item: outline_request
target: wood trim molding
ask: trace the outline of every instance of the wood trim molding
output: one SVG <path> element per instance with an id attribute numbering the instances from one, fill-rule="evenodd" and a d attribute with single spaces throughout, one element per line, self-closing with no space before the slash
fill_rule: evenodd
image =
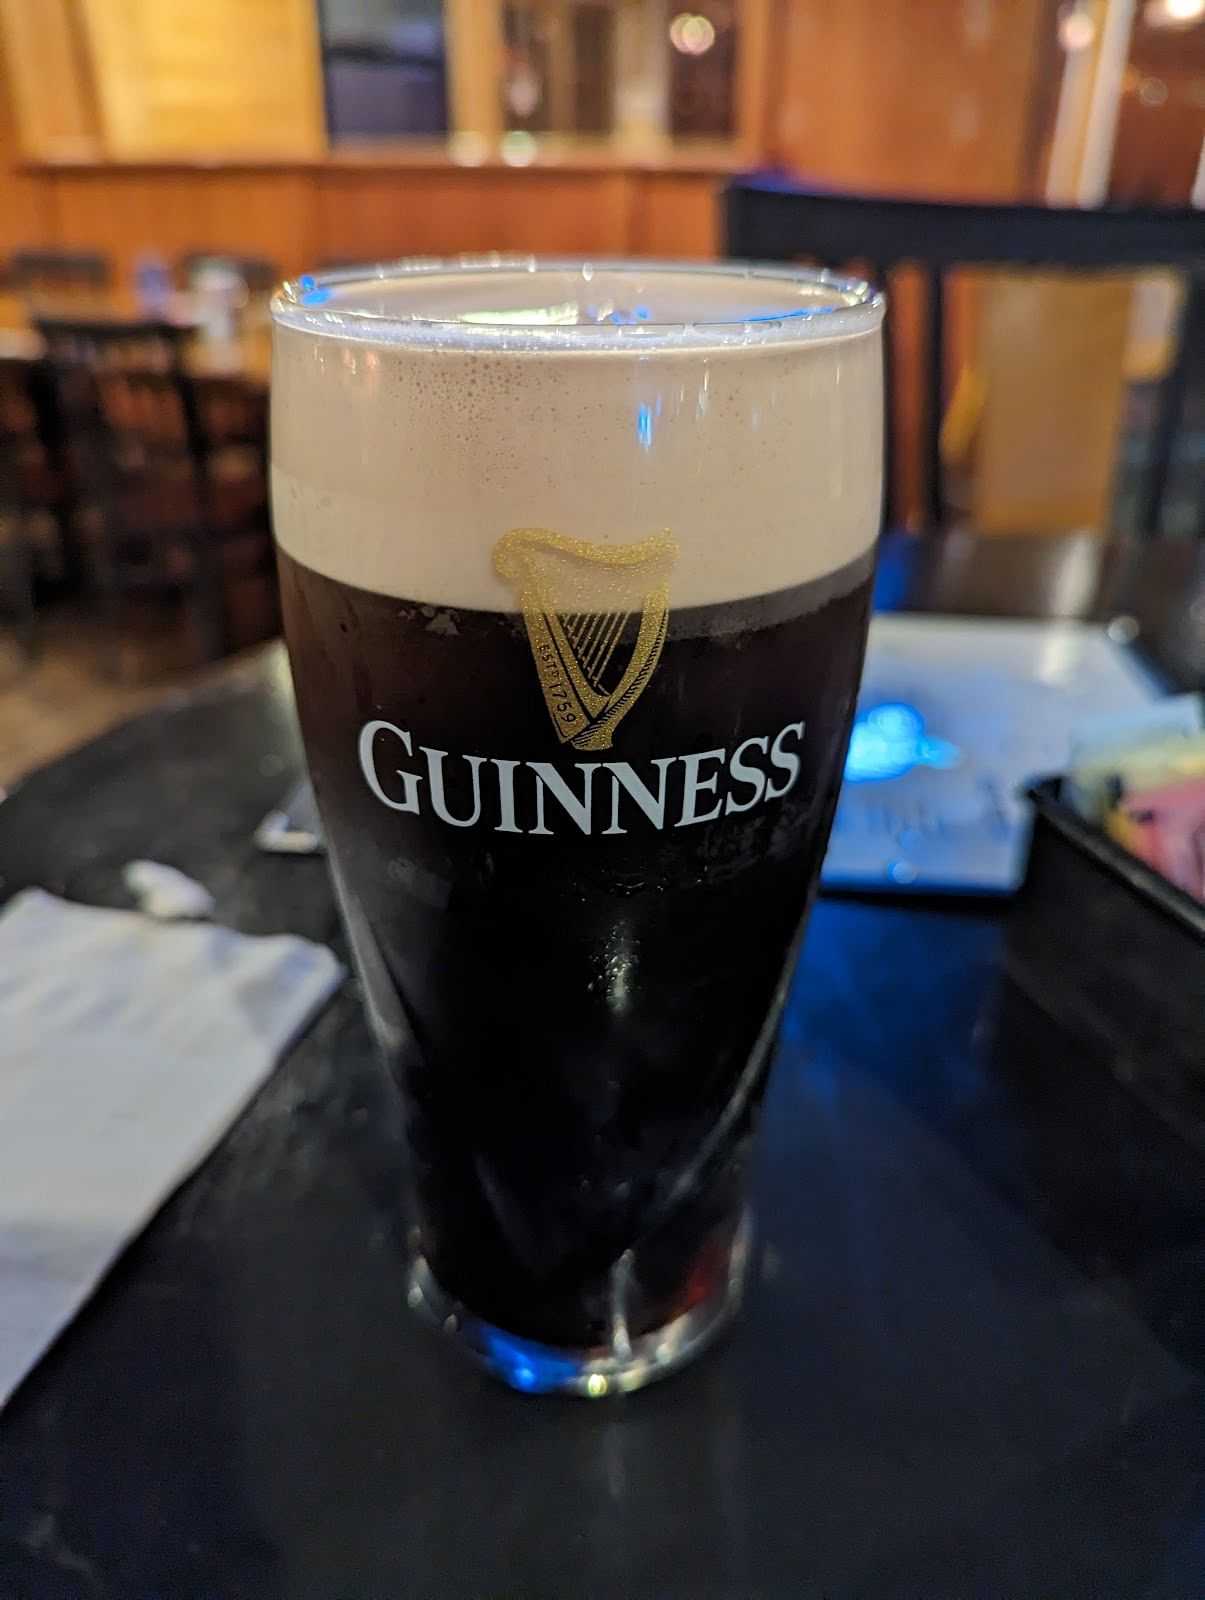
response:
<path id="1" fill-rule="evenodd" d="M 21 165 L 30 172 L 188 172 L 199 173 L 247 171 L 356 171 L 377 172 L 427 170 L 470 171 L 512 171 L 531 170 L 694 175 L 720 177 L 743 170 L 749 162 L 731 147 L 681 141 L 642 152 L 625 145 L 551 138 L 538 138 L 531 159 L 518 163 L 506 160 L 496 144 L 478 159 L 459 156 L 455 140 L 370 143 L 343 142 L 320 156 L 280 157 L 254 152 L 232 152 L 216 158 L 177 153 L 118 158 L 101 154 L 25 157 Z"/>
<path id="2" fill-rule="evenodd" d="M 503 59 L 502 7 L 498 0 L 444 0 L 445 32 L 449 81 L 449 122 L 458 135 L 476 135 L 493 141 L 504 133 L 502 99 Z"/>

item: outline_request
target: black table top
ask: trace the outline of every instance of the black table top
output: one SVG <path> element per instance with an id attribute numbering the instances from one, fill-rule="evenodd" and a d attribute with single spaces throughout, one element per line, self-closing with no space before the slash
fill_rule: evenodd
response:
<path id="1" fill-rule="evenodd" d="M 727 1342 L 686 1372 L 640 1395 L 596 1404 L 515 1396 L 482 1376 L 405 1310 L 404 1232 L 395 1208 L 395 1113 L 351 984 L 327 1009 L 209 1161 L 125 1254 L 96 1297 L 0 1415 L 0 1597 L 74 1597 L 497 1597 L 919 1597 L 1190 1597 L 1205 1592 L 1205 1164 L 1001 976 L 1005 912 L 998 903 L 828 900 L 817 905 L 793 989 L 763 1126 L 755 1189 L 759 1235 L 751 1300 Z M 293 931 L 343 947 L 322 862 L 257 855 L 249 831 L 297 772 L 300 757 L 283 654 L 274 647 L 36 775 L 0 806 L 0 899 L 33 882 L 83 901 L 126 904 L 119 868 L 138 855 L 174 863 L 215 891 L 218 918 L 250 932 Z"/>

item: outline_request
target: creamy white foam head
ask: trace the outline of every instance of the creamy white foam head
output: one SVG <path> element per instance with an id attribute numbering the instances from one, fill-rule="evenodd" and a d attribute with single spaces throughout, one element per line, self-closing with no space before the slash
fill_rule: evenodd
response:
<path id="1" fill-rule="evenodd" d="M 669 532 L 678 547 L 669 583 L 672 607 L 710 604 L 791 587 L 839 570 L 867 552 L 877 532 L 881 496 L 882 398 L 879 332 L 883 304 L 862 287 L 791 271 L 646 266 L 488 265 L 457 269 L 424 264 L 351 281 L 303 279 L 276 299 L 272 410 L 273 504 L 277 540 L 292 557 L 322 574 L 370 590 L 446 606 L 515 609 L 515 593 L 494 567 L 497 540 L 513 528 L 538 528 L 594 544 L 629 545 Z"/>

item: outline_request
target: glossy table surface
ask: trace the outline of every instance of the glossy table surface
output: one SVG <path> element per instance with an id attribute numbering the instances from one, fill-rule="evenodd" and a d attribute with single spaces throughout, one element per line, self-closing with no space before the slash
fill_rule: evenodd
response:
<path id="1" fill-rule="evenodd" d="M 601 1404 L 516 1397 L 480 1376 L 405 1310 L 403 1227 L 395 1209 L 396 1118 L 350 984 L 297 1046 L 210 1161 L 170 1202 L 0 1416 L 0 1597 L 30 1597 L 546 1597 L 1060 1597 L 1180 1600 L 1205 1590 L 1205 1164 L 1115 1081 L 1088 1049 L 1010 988 L 1000 969 L 1008 918 L 999 903 L 825 900 L 816 907 L 790 1000 L 756 1162 L 757 1265 L 746 1314 L 723 1346 L 661 1388 Z M 140 855 L 174 863 L 211 887 L 220 919 L 254 933 L 287 929 L 343 946 L 322 862 L 259 856 L 248 835 L 296 773 L 300 757 L 284 655 L 273 646 L 34 776 L 0 805 L 0 899 L 33 882 L 87 902 L 125 904 L 120 866 Z M 888 547 L 880 582 L 896 604 L 936 596 L 972 609 L 976 554 L 961 549 L 962 593 L 934 550 Z M 1199 554 L 1186 550 L 1184 571 L 1150 607 L 1147 634 L 1191 643 Z M 1084 602 L 1087 610 L 1164 592 L 1141 554 L 1130 565 L 1143 582 Z"/>

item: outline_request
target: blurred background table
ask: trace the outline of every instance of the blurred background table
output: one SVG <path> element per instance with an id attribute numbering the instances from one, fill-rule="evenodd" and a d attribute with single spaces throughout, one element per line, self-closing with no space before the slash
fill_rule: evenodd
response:
<path id="1" fill-rule="evenodd" d="M 198 311 L 194 300 L 185 293 L 177 293 L 163 308 L 168 320 L 195 331 L 186 348 L 187 369 L 198 377 L 213 375 L 238 378 L 265 388 L 269 380 L 271 336 L 265 312 L 256 316 L 247 326 L 240 327 L 231 339 L 217 340 L 203 338 L 197 326 Z M 45 354 L 45 343 L 32 323 L 32 305 L 22 297 L 0 291 L 0 357 L 37 361 Z M 47 299 L 37 303 L 36 314 L 65 317 L 93 316 L 100 320 L 126 321 L 137 317 L 142 310 L 133 292 L 106 291 L 82 302 L 78 299 L 64 300 Z"/>
<path id="2" fill-rule="evenodd" d="M 760 1232 L 748 1311 L 723 1347 L 660 1389 L 600 1406 L 521 1398 L 492 1385 L 405 1311 L 405 1238 L 397 1210 L 396 1114 L 351 983 L 288 1058 L 208 1164 L 169 1203 L 0 1418 L 0 1592 L 32 1600 L 63 1596 L 499 1595 L 771 1600 L 787 1597 L 1111 1596 L 1111 1600 L 1182 1600 L 1201 1591 L 1205 1463 L 1205 1166 L 1071 1034 L 1032 1007 L 1002 976 L 1008 907 L 999 902 L 825 899 L 816 908 L 786 1014 L 754 1178 Z M 345 949 L 323 862 L 257 855 L 250 832 L 299 772 L 301 759 L 284 653 L 277 645 L 213 671 L 192 691 L 33 776 L 0 805 L 0 897 L 34 883 L 88 902 L 125 904 L 119 869 L 134 856 L 170 861 L 215 891 L 219 919 L 250 932 L 295 931 Z M 879 583 L 886 604 L 991 609 L 1059 611 L 1090 580 L 1097 612 L 1125 609 L 1153 641 L 1198 640 L 1205 582 L 1199 558 L 1173 573 L 1161 547 L 1085 554 L 956 539 L 888 544 Z"/>

